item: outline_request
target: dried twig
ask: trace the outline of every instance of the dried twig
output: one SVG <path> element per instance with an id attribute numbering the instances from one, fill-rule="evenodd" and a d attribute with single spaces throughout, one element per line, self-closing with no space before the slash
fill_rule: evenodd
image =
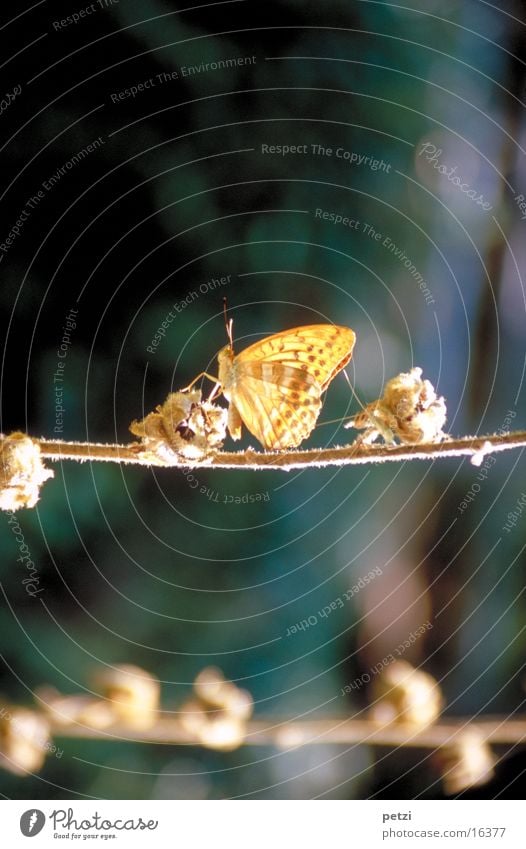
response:
<path id="1" fill-rule="evenodd" d="M 359 441 L 345 446 L 323 449 L 293 450 L 270 452 L 257 452 L 250 448 L 239 452 L 219 452 L 212 457 L 201 461 L 191 462 L 185 460 L 169 462 L 149 456 L 145 459 L 132 445 L 68 442 L 60 440 L 38 440 L 42 457 L 54 461 L 68 460 L 87 461 L 101 461 L 152 466 L 169 466 L 175 468 L 201 467 L 216 468 L 242 468 L 254 470 L 268 469 L 289 471 L 294 469 L 390 462 L 403 462 L 409 460 L 433 460 L 451 457 L 474 457 L 476 461 L 489 454 L 526 447 L 526 430 L 508 433 L 479 436 L 468 436 L 436 442 L 407 445 L 364 444 Z"/>

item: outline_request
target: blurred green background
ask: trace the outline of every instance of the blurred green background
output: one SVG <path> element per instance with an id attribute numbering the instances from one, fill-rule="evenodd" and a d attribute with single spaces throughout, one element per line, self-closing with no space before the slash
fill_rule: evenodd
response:
<path id="1" fill-rule="evenodd" d="M 72 10 L 65 1 L 4 11 L 4 92 L 21 85 L 21 95 L 2 113 L 2 244 L 32 195 L 43 193 L 1 260 L 0 302 L 3 325 L 2 430 L 75 440 L 129 441 L 128 425 L 202 370 L 215 371 L 215 354 L 226 341 L 221 298 L 227 296 L 238 350 L 267 334 L 305 323 L 332 322 L 353 327 L 358 339 L 348 373 L 363 403 L 378 398 L 387 379 L 416 365 L 448 401 L 448 431 L 456 435 L 506 428 L 524 427 L 525 303 L 522 278 L 525 224 L 516 198 L 525 187 L 524 33 L 519 4 L 427 2 L 399 6 L 367 2 L 222 2 L 194 10 L 155 0 L 123 0 L 73 23 L 59 25 Z M 502 528 L 525 488 L 522 451 L 500 455 L 483 480 L 468 460 L 397 464 L 293 473 L 197 470 L 198 488 L 177 471 L 70 463 L 57 465 L 36 509 L 17 513 L 44 592 L 35 600 L 26 594 L 7 517 L 1 520 L 3 694 L 16 702 L 31 705 L 35 688 L 49 683 L 66 693 L 84 691 L 94 665 L 133 662 L 161 678 L 165 706 L 180 705 L 200 669 L 212 663 L 254 695 L 256 716 L 346 717 L 367 709 L 367 688 L 342 697 L 341 689 L 381 660 L 426 620 L 434 625 L 403 657 L 440 679 L 450 715 L 513 713 L 523 704 L 525 519 L 508 532 Z M 441 797 L 441 782 L 426 752 L 318 745 L 288 752 L 249 746 L 225 755 L 196 748 L 62 740 L 63 758 L 49 757 L 41 773 L 24 779 L 1 772 L 0 791 L 9 798 L 292 798 Z M 313 628 L 286 638 L 287 628 L 320 610 L 377 566 L 383 574 Z M 78 309 L 65 356 L 63 433 L 55 433 L 55 373 L 67 315 Z M 342 375 L 331 385 L 319 422 L 339 419 L 359 409 Z M 492 207 L 485 211 L 420 153 L 426 144 Z M 306 446 L 344 444 L 352 433 L 333 423 L 316 429 Z M 154 354 L 147 352 L 158 328 L 176 302 L 180 309 Z M 266 501 L 234 505 L 225 499 L 261 492 Z M 265 153 L 262 145 L 300 146 L 304 153 Z M 353 219 L 353 227 L 322 219 L 316 209 Z M 459 505 L 477 481 L 481 488 L 465 510 Z M 71 165 L 72 158 L 100 137 L 103 142 Z M 64 172 L 49 191 L 41 186 L 61 168 Z M 215 288 L 208 281 L 230 275 L 227 285 Z M 216 69 L 202 65 L 244 59 Z"/>

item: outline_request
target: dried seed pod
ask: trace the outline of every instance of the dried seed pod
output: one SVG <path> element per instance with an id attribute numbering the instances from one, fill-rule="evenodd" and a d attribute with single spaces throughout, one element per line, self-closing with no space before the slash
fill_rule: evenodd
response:
<path id="1" fill-rule="evenodd" d="M 199 700 L 218 707 L 222 707 L 222 693 L 226 682 L 222 671 L 216 667 L 205 667 L 197 676 L 194 682 L 194 691 Z"/>
<path id="2" fill-rule="evenodd" d="M 246 726 L 240 719 L 221 709 L 205 708 L 202 703 L 197 700 L 190 700 L 182 706 L 180 715 L 182 728 L 194 739 L 204 746 L 221 751 L 230 751 L 239 747 L 244 742 Z"/>
<path id="3" fill-rule="evenodd" d="M 460 734 L 458 738 L 442 748 L 438 754 L 438 759 L 444 784 L 444 789 L 447 795 L 455 795 L 469 788 L 483 785 L 493 777 L 494 773 L 495 757 L 488 743 L 480 731 L 468 728 Z"/>
<path id="4" fill-rule="evenodd" d="M 402 373 L 387 382 L 382 397 L 375 402 L 366 405 L 365 409 L 344 426 L 366 430 L 360 441 L 372 444 L 380 435 L 387 443 L 393 443 L 397 438 L 401 443 L 412 444 L 438 441 L 446 437 L 442 430 L 446 420 L 446 404 L 443 397 L 438 397 L 430 381 L 421 379 L 422 369 L 415 366 L 409 373 Z"/>
<path id="5" fill-rule="evenodd" d="M 49 724 L 45 717 L 32 710 L 24 708 L 3 706 L 0 710 L 0 766 L 17 775 L 24 775 L 40 770 L 43 765 L 46 755 L 51 748 L 49 729 Z"/>
<path id="6" fill-rule="evenodd" d="M 193 738 L 198 740 L 201 744 L 211 748 L 225 751 L 235 749 L 244 742 L 246 731 L 246 723 L 253 711 L 253 700 L 248 692 L 225 680 L 221 671 L 213 667 L 208 667 L 201 671 L 194 682 L 194 690 L 196 697 L 186 702 L 181 709 L 181 723 L 186 732 Z"/>
<path id="7" fill-rule="evenodd" d="M 97 670 L 93 676 L 94 687 L 100 690 L 106 704 L 110 706 L 115 720 L 136 729 L 146 729 L 152 727 L 156 722 L 160 699 L 160 681 L 148 672 L 134 665 L 128 664 L 122 664 L 114 667 Z"/>
<path id="8" fill-rule="evenodd" d="M 226 433 L 227 411 L 217 405 L 201 400 L 201 391 L 170 393 L 165 402 L 139 422 L 135 421 L 130 424 L 130 431 L 135 435 L 141 437 L 142 441 L 137 448 L 138 453 L 148 454 L 169 464 L 175 461 L 202 461 L 212 456 L 222 447 Z"/>
<path id="9" fill-rule="evenodd" d="M 54 476 L 54 472 L 43 465 L 38 442 L 21 432 L 15 432 L 0 439 L 0 510 L 14 511 L 22 507 L 33 507 L 39 499 L 41 485 L 48 479 Z"/>
<path id="10" fill-rule="evenodd" d="M 101 730 L 109 727 L 115 723 L 116 719 L 111 703 L 88 694 L 66 695 L 61 694 L 53 688 L 45 687 L 38 691 L 39 700 L 44 710 L 55 724 L 67 727 L 75 724 Z"/>
<path id="11" fill-rule="evenodd" d="M 393 723 L 407 723 L 423 728 L 435 722 L 443 707 L 444 701 L 438 682 L 428 673 L 416 669 L 408 662 L 399 660 L 390 664 L 374 679 L 372 689 L 374 703 L 370 709 L 370 717 L 381 726 Z"/>

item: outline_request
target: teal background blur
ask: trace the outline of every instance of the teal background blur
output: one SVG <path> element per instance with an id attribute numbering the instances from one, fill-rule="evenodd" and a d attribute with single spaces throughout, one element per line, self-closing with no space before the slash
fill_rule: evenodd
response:
<path id="1" fill-rule="evenodd" d="M 73 8 L 61 2 L 4 11 L 3 92 L 21 84 L 21 94 L 0 117 L 3 150 L 1 243 L 42 183 L 100 136 L 104 142 L 47 189 L 2 258 L 0 300 L 3 325 L 2 430 L 75 440 L 129 441 L 128 426 L 202 370 L 215 371 L 216 352 L 226 342 L 221 299 L 226 294 L 238 350 L 262 336 L 297 325 L 328 321 L 353 327 L 358 339 L 348 373 L 362 402 L 375 400 L 389 377 L 418 365 L 448 403 L 448 430 L 455 436 L 524 426 L 525 303 L 521 274 L 526 223 L 515 197 L 525 190 L 524 34 L 519 3 L 433 2 L 393 5 L 368 2 L 225 2 L 194 9 L 155 0 L 121 0 L 74 23 L 59 26 Z M 135 663 L 161 678 L 164 706 L 177 709 L 200 669 L 212 663 L 254 695 L 256 717 L 347 717 L 367 710 L 367 688 L 342 697 L 344 686 L 368 671 L 426 621 L 434 625 L 403 657 L 441 680 L 449 715 L 512 714 L 523 705 L 525 518 L 509 532 L 502 529 L 525 488 L 522 451 L 501 455 L 485 476 L 466 460 L 305 471 L 301 473 L 197 470 L 194 481 L 175 471 L 72 463 L 56 464 L 36 509 L 17 513 L 43 591 L 36 600 L 26 595 L 8 518 L 0 518 L 1 550 L 3 695 L 18 703 L 31 704 L 36 687 L 48 683 L 67 693 L 84 691 L 97 664 Z M 427 752 L 319 745 L 286 752 L 249 746 L 225 755 L 201 749 L 62 739 L 63 757 L 49 757 L 41 774 L 23 779 L 2 771 L 0 793 L 9 798 L 341 798 L 442 796 L 439 774 Z M 316 626 L 287 638 L 287 628 L 327 606 L 376 566 L 383 574 Z M 56 435 L 54 372 L 70 309 L 79 310 L 64 360 L 64 430 Z M 340 419 L 358 408 L 342 375 L 331 385 L 319 422 Z M 485 212 L 420 154 L 425 142 L 493 207 Z M 352 434 L 335 423 L 317 428 L 305 446 L 344 444 Z M 401 258 L 382 244 L 388 237 L 411 263 L 432 293 L 426 298 Z M 180 310 L 153 355 L 147 349 L 175 302 Z M 242 57 L 247 63 L 189 74 L 182 69 Z M 385 163 L 376 169 L 335 156 L 339 149 Z M 508 795 L 518 792 L 503 759 L 496 776 Z M 306 146 L 306 153 L 263 153 L 262 144 Z M 358 221 L 352 228 L 321 219 L 316 209 Z M 233 505 L 228 497 L 257 493 L 266 500 Z M 460 506 L 474 484 L 481 487 L 465 509 Z M 150 80 L 154 83 L 131 97 L 126 91 Z M 228 284 L 215 288 L 208 281 L 230 275 Z"/>

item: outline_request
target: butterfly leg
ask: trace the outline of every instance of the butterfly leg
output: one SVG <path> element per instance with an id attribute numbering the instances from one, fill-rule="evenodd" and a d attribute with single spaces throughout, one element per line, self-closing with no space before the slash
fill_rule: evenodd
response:
<path id="1" fill-rule="evenodd" d="M 237 409 L 231 401 L 228 408 L 228 414 L 227 423 L 229 432 L 233 440 L 237 441 L 241 438 L 242 426 L 242 419 Z"/>
<path id="2" fill-rule="evenodd" d="M 182 392 L 186 392 L 190 390 L 201 377 L 206 377 L 217 385 L 214 388 L 213 393 L 217 395 L 217 391 L 216 387 L 222 385 L 218 383 L 217 377 L 212 376 L 205 372 L 201 372 L 192 380 L 190 384 L 180 390 Z"/>

